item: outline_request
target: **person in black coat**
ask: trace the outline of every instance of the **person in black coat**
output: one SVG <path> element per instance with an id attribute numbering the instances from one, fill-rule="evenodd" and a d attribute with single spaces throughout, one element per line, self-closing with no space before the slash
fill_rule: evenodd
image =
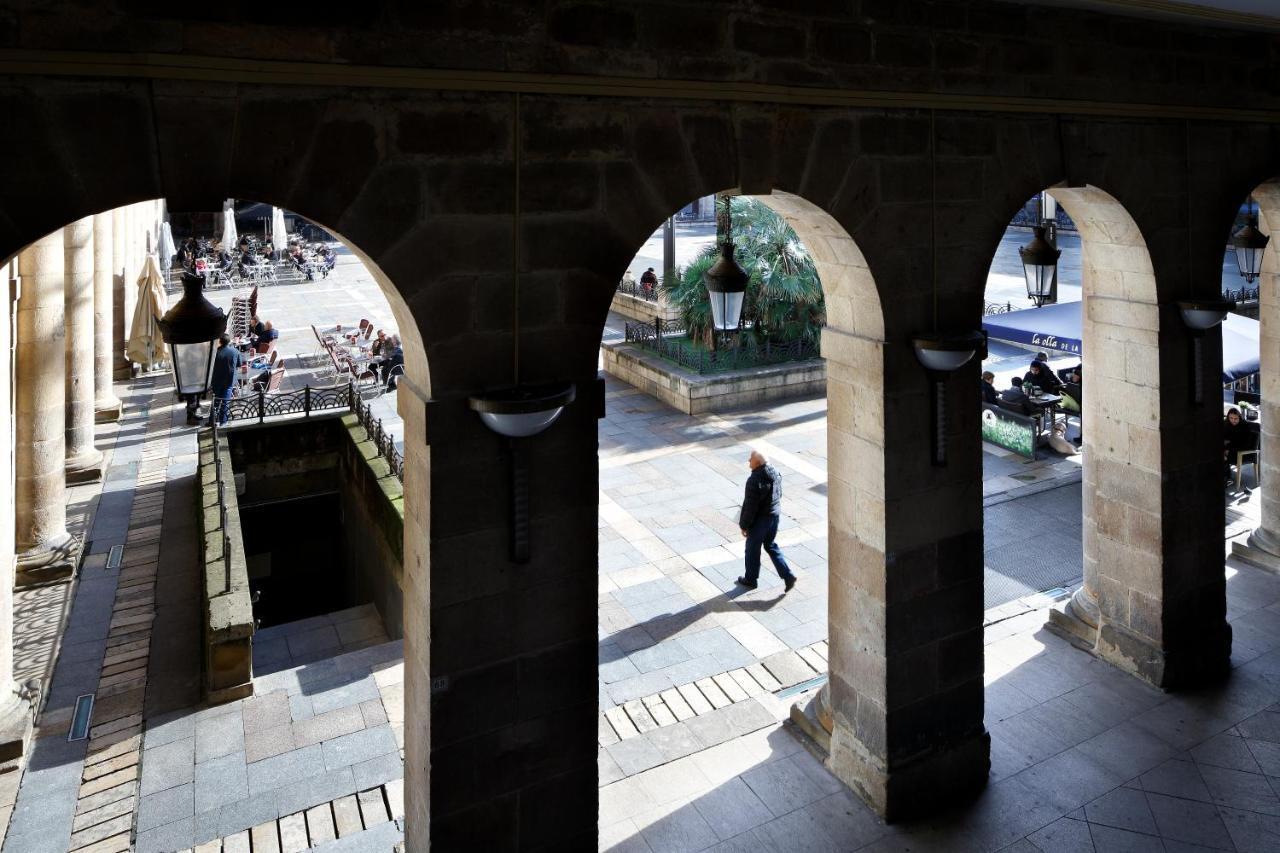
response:
<path id="1" fill-rule="evenodd" d="M 210 426 L 216 421 L 220 426 L 227 422 L 229 414 L 229 402 L 231 398 L 237 372 L 240 368 L 242 362 L 239 351 L 230 345 L 230 336 L 224 332 L 219 339 L 219 348 L 215 356 L 210 382 L 213 399 L 210 411 Z"/>
<path id="2" fill-rule="evenodd" d="M 1002 402 L 1008 404 L 1008 407 L 1027 415 L 1031 414 L 1032 410 L 1023 387 L 1024 381 L 1016 376 L 1011 379 L 1011 387 L 1001 392 L 1000 397 Z"/>
<path id="3" fill-rule="evenodd" d="M 986 404 L 997 404 L 1000 397 L 999 393 L 995 388 L 993 383 L 995 378 L 994 374 L 989 371 L 983 371 L 981 378 L 981 388 L 982 402 Z"/>
<path id="4" fill-rule="evenodd" d="M 1245 422 L 1239 409 L 1235 407 L 1231 407 L 1226 414 L 1223 427 L 1224 461 L 1225 475 L 1228 481 L 1232 480 L 1231 468 L 1235 463 L 1239 452 L 1257 449 L 1257 439 L 1256 435 Z"/>
<path id="5" fill-rule="evenodd" d="M 1030 363 L 1028 372 L 1023 377 L 1023 387 L 1038 386 L 1045 393 L 1057 394 L 1061 388 L 1061 382 L 1045 362 L 1035 360 Z"/>
<path id="6" fill-rule="evenodd" d="M 744 498 L 739 517 L 739 526 L 745 541 L 745 575 L 737 579 L 736 583 L 751 589 L 756 588 L 760 570 L 760 551 L 762 546 L 784 582 L 785 591 L 790 591 L 796 583 L 796 578 L 775 540 L 780 520 L 782 489 L 782 475 L 771 466 L 760 452 L 753 450 L 749 457 L 750 475 L 746 483 Z"/>

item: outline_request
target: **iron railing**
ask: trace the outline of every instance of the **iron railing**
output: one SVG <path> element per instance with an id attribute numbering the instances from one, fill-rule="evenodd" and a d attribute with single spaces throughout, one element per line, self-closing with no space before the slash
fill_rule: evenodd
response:
<path id="1" fill-rule="evenodd" d="M 1259 301 L 1260 288 L 1250 288 L 1246 287 L 1238 290 L 1223 289 L 1223 297 L 1238 302 Z"/>
<path id="2" fill-rule="evenodd" d="M 1010 313 L 1016 310 L 1010 302 L 1002 303 L 990 303 L 985 303 L 983 312 L 984 316 L 997 314 Z"/>
<path id="3" fill-rule="evenodd" d="M 374 442 L 378 454 L 387 460 L 391 472 L 403 482 L 404 456 L 396 447 L 394 436 L 384 429 L 380 418 L 374 418 L 371 405 L 363 400 L 353 381 L 345 385 L 317 388 L 309 386 L 293 391 L 267 393 L 260 388 L 248 396 L 234 397 L 224 403 L 227 407 L 227 421 L 256 420 L 261 423 L 269 417 L 302 415 L 305 419 L 315 412 L 346 409 L 356 414 L 370 440 Z M 215 427 L 215 452 L 217 445 L 217 431 Z"/>
<path id="4" fill-rule="evenodd" d="M 619 281 L 617 288 L 617 292 L 644 300 L 650 302 L 656 303 L 659 298 L 658 287 L 653 285 L 646 285 L 636 281 L 625 281 Z"/>
<path id="5" fill-rule="evenodd" d="M 217 486 L 219 520 L 222 536 L 224 575 L 224 589 L 229 591 L 231 583 L 230 579 L 231 569 L 231 542 L 229 534 L 228 518 L 227 514 L 219 432 L 216 421 L 213 428 L 213 451 L 215 478 Z"/>
<path id="6" fill-rule="evenodd" d="M 767 340 L 759 344 L 747 337 L 742 337 L 740 345 L 711 351 L 689 345 L 688 338 L 663 336 L 675 333 L 674 324 L 629 322 L 625 326 L 625 342 L 637 345 L 679 365 L 700 374 L 746 369 L 812 359 L 820 357 L 820 346 L 816 341 L 798 340 L 778 343 Z"/>

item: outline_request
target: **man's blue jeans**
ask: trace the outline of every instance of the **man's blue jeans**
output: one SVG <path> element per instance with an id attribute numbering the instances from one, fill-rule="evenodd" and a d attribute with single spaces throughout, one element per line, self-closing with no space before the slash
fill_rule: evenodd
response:
<path id="1" fill-rule="evenodd" d="M 762 545 L 779 575 L 785 580 L 794 576 L 780 548 L 775 541 L 780 519 L 778 515 L 768 514 L 758 518 L 749 530 L 745 542 L 745 580 L 754 583 L 758 581 L 760 570 L 760 553 Z"/>
<path id="2" fill-rule="evenodd" d="M 232 389 L 229 388 L 222 392 L 214 391 L 211 405 L 210 418 L 210 424 L 212 425 L 216 419 L 219 426 L 227 424 L 229 416 L 229 402 L 232 397 Z"/>

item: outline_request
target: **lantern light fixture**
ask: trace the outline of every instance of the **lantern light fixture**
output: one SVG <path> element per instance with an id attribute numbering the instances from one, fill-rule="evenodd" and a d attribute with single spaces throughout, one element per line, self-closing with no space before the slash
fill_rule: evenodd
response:
<path id="1" fill-rule="evenodd" d="M 1257 230 L 1258 217 L 1256 212 L 1252 212 L 1247 216 L 1245 225 L 1232 236 L 1232 242 L 1236 255 L 1238 270 L 1247 283 L 1252 284 L 1261 273 L 1263 255 L 1271 237 Z"/>
<path id="2" fill-rule="evenodd" d="M 1053 288 L 1057 273 L 1057 265 L 1062 252 L 1049 239 L 1046 226 L 1042 224 L 1034 227 L 1034 235 L 1032 241 L 1018 250 L 1023 265 L 1028 298 L 1032 300 L 1038 309 L 1053 299 Z"/>
<path id="3" fill-rule="evenodd" d="M 224 311 L 216 307 L 203 296 L 204 277 L 184 271 L 182 278 L 184 296 L 158 322 L 161 333 L 172 352 L 173 375 L 176 393 L 183 397 L 197 396 L 208 392 L 219 338 L 226 331 L 227 317 Z"/>
<path id="4" fill-rule="evenodd" d="M 739 328 L 749 275 L 737 262 L 734 256 L 735 249 L 732 240 L 732 196 L 724 198 L 726 209 L 725 239 L 720 246 L 720 256 L 716 263 L 703 273 L 712 313 L 713 326 L 717 332 L 727 333 Z"/>

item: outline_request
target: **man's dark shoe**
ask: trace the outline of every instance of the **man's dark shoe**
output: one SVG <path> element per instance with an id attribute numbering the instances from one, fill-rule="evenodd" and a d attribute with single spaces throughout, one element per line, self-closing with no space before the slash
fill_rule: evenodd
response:
<path id="1" fill-rule="evenodd" d="M 792 577 L 784 579 L 784 592 L 789 592 L 795 585 L 797 581 L 796 577 L 792 576 Z"/>
<path id="2" fill-rule="evenodd" d="M 736 584 L 751 589 L 757 589 L 757 583 L 749 581 L 744 577 L 740 577 L 736 579 Z"/>

